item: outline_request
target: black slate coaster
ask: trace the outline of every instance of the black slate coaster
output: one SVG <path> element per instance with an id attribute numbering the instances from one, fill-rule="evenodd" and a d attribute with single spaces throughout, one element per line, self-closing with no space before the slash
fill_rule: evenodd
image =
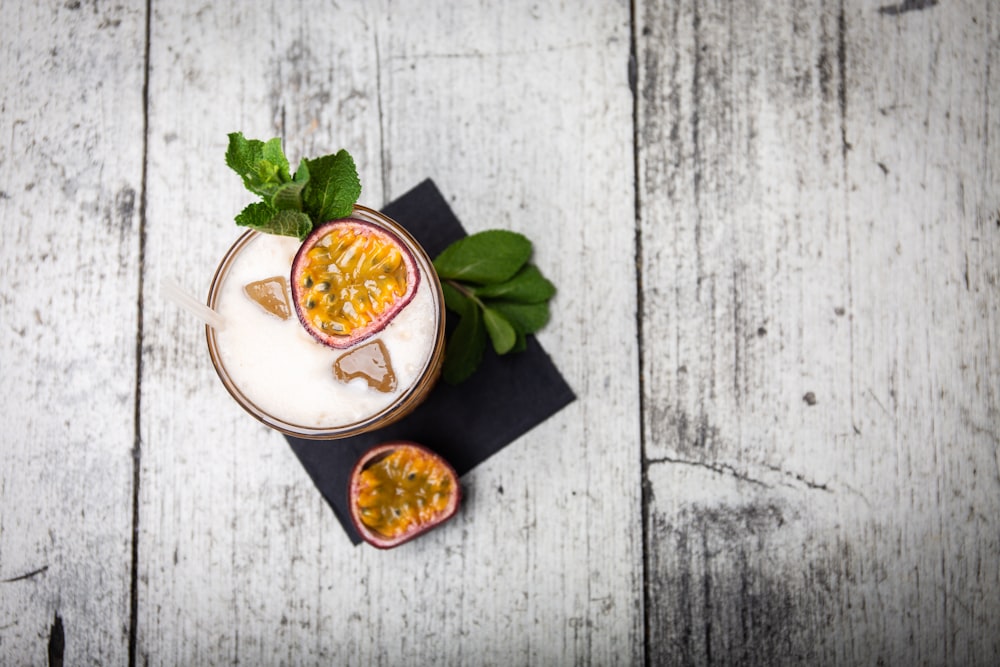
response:
<path id="1" fill-rule="evenodd" d="M 480 367 L 473 376 L 458 386 L 439 382 L 426 401 L 401 421 L 380 430 L 345 439 L 326 441 L 306 440 L 286 435 L 292 449 L 332 509 L 353 543 L 361 541 L 351 523 L 347 506 L 347 485 L 350 472 L 357 459 L 371 446 L 393 439 L 413 440 L 427 446 L 448 460 L 461 476 L 520 436 L 573 401 L 575 396 L 534 336 L 528 336 L 526 351 L 499 357 L 488 348 Z M 413 234 L 432 258 L 454 241 L 467 234 L 432 181 L 426 180 L 385 207 L 383 211 Z"/>

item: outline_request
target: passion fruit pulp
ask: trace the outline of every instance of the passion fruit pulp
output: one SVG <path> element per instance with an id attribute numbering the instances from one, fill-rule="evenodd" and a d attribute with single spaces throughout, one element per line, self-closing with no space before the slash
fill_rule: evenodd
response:
<path id="1" fill-rule="evenodd" d="M 440 456 L 423 446 L 409 441 L 392 441 L 374 447 L 361 456 L 352 470 L 349 482 L 349 507 L 354 526 L 364 540 L 375 547 L 387 549 L 409 541 L 448 520 L 456 513 L 461 499 L 461 490 L 455 470 Z"/>
<path id="2" fill-rule="evenodd" d="M 412 253 L 396 234 L 372 223 L 352 218 L 326 222 L 316 227 L 303 242 L 292 263 L 291 282 L 293 304 L 300 322 L 317 341 L 334 348 L 345 349 L 381 331 L 412 299 L 419 285 L 420 275 Z"/>

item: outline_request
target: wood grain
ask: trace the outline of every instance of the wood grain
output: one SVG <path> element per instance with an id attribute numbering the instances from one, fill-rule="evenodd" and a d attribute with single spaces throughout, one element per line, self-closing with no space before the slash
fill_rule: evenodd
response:
<path id="1" fill-rule="evenodd" d="M 0 394 L 0 661 L 4 664 L 990 664 L 1000 663 L 1000 117 L 1000 4 L 983 0 L 789 0 L 767 3 L 697 0 L 584 3 L 301 2 L 270 6 L 245 3 L 50 1 L 34 6 L 0 0 L 5 37 L 0 43 L 0 280 Z M 352 546 L 281 436 L 253 422 L 226 394 L 209 363 L 202 327 L 161 297 L 160 282 L 169 276 L 201 297 L 221 256 L 239 233 L 231 221 L 248 197 L 222 160 L 228 131 L 282 137 L 292 160 L 346 146 L 360 165 L 364 203 L 377 207 L 432 177 L 470 231 L 499 227 L 524 232 L 535 242 L 535 261 L 560 288 L 542 340 L 580 399 L 466 476 L 464 509 L 449 525 L 393 552 Z"/>
<path id="2" fill-rule="evenodd" d="M 406 7 L 393 4 L 305 2 L 269 14 L 234 4 L 173 3 L 156 7 L 151 27 L 149 169 L 142 417 L 143 444 L 140 507 L 138 662 L 148 664 L 252 663 L 418 664 L 641 663 L 641 536 L 636 368 L 635 335 L 634 245 L 628 7 L 616 4 L 585 12 L 513 2 L 494 7 Z M 581 399 L 464 478 L 468 500 L 456 521 L 388 554 L 351 545 L 280 436 L 257 425 L 231 401 L 211 370 L 200 328 L 157 298 L 157 282 L 165 275 L 183 278 L 192 290 L 205 292 L 217 261 L 238 232 L 230 219 L 247 202 L 238 179 L 222 167 L 226 133 L 238 129 L 252 136 L 282 135 L 292 159 L 348 146 L 360 166 L 366 204 L 380 205 L 428 177 L 434 178 L 470 231 L 499 226 L 525 232 L 535 241 L 537 263 L 562 288 L 542 340 Z M 607 315 L 613 303 L 616 327 L 592 326 Z"/>
<path id="3" fill-rule="evenodd" d="M 123 664 L 128 660 L 132 526 L 132 501 L 138 287 L 140 279 L 139 220 L 142 186 L 142 102 L 144 11 L 136 2 L 101 7 L 71 3 L 4 3 L 0 3 L 4 36 L 0 44 L 0 72 L 5 85 L 0 93 L 0 262 L 2 342 L 0 359 L 0 555 L 0 663 L 43 664 L 50 658 L 73 663 Z"/>
<path id="4" fill-rule="evenodd" d="M 649 663 L 995 664 L 1000 655 L 998 524 L 1000 369 L 997 352 L 1000 178 L 995 138 L 1000 130 L 990 97 L 997 88 L 1000 14 L 990 3 L 787 2 L 750 7 L 724 2 L 641 3 L 637 12 L 639 177 L 646 502 Z"/>

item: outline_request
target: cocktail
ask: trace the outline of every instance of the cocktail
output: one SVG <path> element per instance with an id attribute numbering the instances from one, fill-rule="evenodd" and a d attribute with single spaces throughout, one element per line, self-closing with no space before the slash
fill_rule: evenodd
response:
<path id="1" fill-rule="evenodd" d="M 238 404 L 262 422 L 285 433 L 308 439 L 330 439 L 350 436 L 388 425 L 407 414 L 426 397 L 439 376 L 444 353 L 444 308 L 441 288 L 427 254 L 405 229 L 386 215 L 356 204 L 349 218 L 328 222 L 314 230 L 303 243 L 296 238 L 250 231 L 239 238 L 220 263 L 210 289 L 208 305 L 224 319 L 223 327 L 206 326 L 209 354 L 221 380 Z"/>

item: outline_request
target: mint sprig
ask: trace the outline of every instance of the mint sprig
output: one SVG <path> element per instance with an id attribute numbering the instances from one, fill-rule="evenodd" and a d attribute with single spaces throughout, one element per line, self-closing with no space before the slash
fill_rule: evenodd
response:
<path id="1" fill-rule="evenodd" d="M 349 153 L 345 150 L 315 159 L 302 159 L 294 175 L 290 171 L 290 165 L 282 149 L 280 138 L 273 138 L 266 142 L 245 138 L 241 132 L 228 134 L 229 142 L 225 157 L 227 165 L 240 175 L 246 188 L 260 197 L 262 201 L 252 203 L 236 216 L 236 224 L 272 234 L 291 236 L 304 239 L 316 224 L 349 216 L 361 193 L 361 186 L 355 164 Z"/>
<path id="2" fill-rule="evenodd" d="M 546 279 L 535 265 L 528 263 L 532 250 L 531 242 L 521 234 L 503 230 L 489 230 L 463 238 L 443 250 L 433 262 L 442 285 L 446 307 L 458 315 L 459 321 L 447 343 L 443 372 L 444 381 L 456 385 L 473 374 L 481 362 L 488 340 L 498 355 L 525 350 L 527 335 L 537 332 L 549 319 L 548 302 L 555 293 L 555 286 Z"/>

